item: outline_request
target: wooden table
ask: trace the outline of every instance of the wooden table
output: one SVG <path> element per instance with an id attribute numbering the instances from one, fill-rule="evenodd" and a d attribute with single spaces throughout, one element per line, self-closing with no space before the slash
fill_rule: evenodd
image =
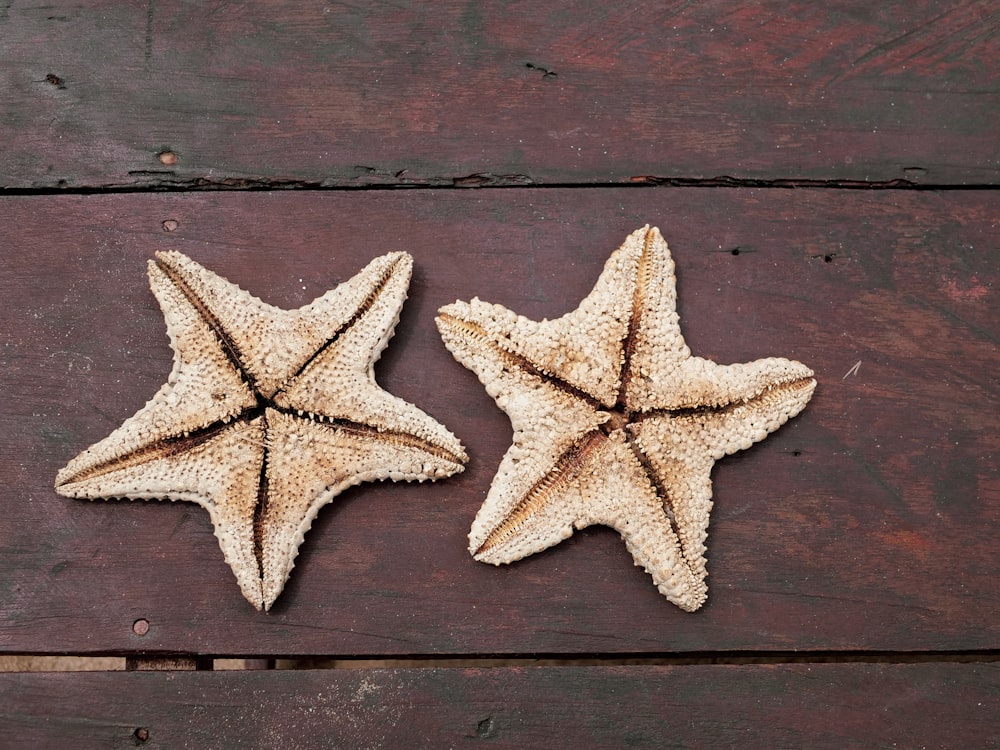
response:
<path id="1" fill-rule="evenodd" d="M 998 286 L 1000 13 L 991 2 L 810 2 L 528 3 L 129 3 L 91 0 L 73 4 L 0 3 L 0 247 L 2 427 L 0 434 L 0 654 L 125 655 L 133 672 L 0 673 L 0 731 L 12 746 L 459 746 L 482 740 L 498 747 L 1000 747 L 1000 563 Z M 807 362 L 820 382 L 809 409 L 763 443 L 717 464 L 709 545 L 710 601 L 693 615 L 666 603 L 611 530 L 592 527 L 550 551 L 501 569 L 473 562 L 464 539 L 512 435 L 507 417 L 443 347 L 432 322 L 439 305 L 478 296 L 538 320 L 575 308 L 625 234 L 647 223 L 660 226 L 677 260 L 682 328 L 694 353 L 725 363 L 778 354 Z M 433 484 L 367 484 L 345 493 L 318 515 L 285 591 L 270 614 L 256 613 L 240 595 L 203 511 L 193 504 L 70 501 L 53 493 L 55 471 L 138 409 L 165 380 L 173 359 L 143 269 L 156 248 L 178 249 L 269 302 L 289 309 L 306 303 L 390 249 L 411 252 L 416 270 L 397 333 L 375 372 L 383 386 L 447 423 L 472 456 L 464 475 Z M 223 657 L 319 666 L 331 658 L 357 669 L 185 671 Z"/>

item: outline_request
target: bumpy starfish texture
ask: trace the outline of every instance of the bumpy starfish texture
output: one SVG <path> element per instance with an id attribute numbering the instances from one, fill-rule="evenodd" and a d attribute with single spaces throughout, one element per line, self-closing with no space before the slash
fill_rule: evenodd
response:
<path id="1" fill-rule="evenodd" d="M 716 460 L 760 441 L 806 407 L 816 384 L 811 370 L 799 362 L 775 357 L 726 366 L 692 356 L 680 333 L 673 260 L 659 230 L 646 227 L 631 234 L 608 261 L 595 287 L 577 309 L 556 320 L 536 322 L 477 299 L 444 306 L 436 320 L 445 344 L 458 361 L 473 371 L 511 420 L 515 435 L 469 534 L 470 552 L 479 561 L 500 565 L 537 553 L 571 536 L 574 530 L 600 523 L 618 530 L 636 562 L 649 572 L 662 595 L 686 611 L 698 610 L 707 597 L 705 547 L 711 507 L 711 470 Z"/>
<path id="2" fill-rule="evenodd" d="M 386 392 L 374 380 L 373 366 L 393 334 L 410 280 L 413 259 L 400 251 L 376 258 L 358 274 L 301 309 L 284 310 L 268 305 L 177 252 L 159 252 L 149 264 L 149 282 L 164 314 L 175 359 L 168 381 L 150 401 L 113 433 L 74 458 L 56 477 L 56 491 L 66 496 L 91 499 L 116 497 L 192 501 L 208 510 L 218 541 L 246 599 L 259 609 L 269 609 L 285 585 L 304 537 L 319 509 L 349 486 L 372 480 L 433 480 L 462 471 L 468 456 L 455 436 L 418 408 Z"/>

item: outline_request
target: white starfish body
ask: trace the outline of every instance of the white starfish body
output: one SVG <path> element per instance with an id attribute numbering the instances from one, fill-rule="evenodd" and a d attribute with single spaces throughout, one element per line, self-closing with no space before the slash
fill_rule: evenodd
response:
<path id="1" fill-rule="evenodd" d="M 575 310 L 556 320 L 536 322 L 476 299 L 443 307 L 436 322 L 446 345 L 460 363 L 473 370 L 511 421 L 515 436 L 470 531 L 470 551 L 478 561 L 506 564 L 552 546 L 586 525 L 604 524 L 619 530 L 636 562 L 650 573 L 662 594 L 685 610 L 694 611 L 706 600 L 705 542 L 712 503 L 710 472 L 715 460 L 759 441 L 805 407 L 815 387 L 812 371 L 801 363 L 775 357 L 726 367 L 691 355 L 681 335 L 677 313 L 674 268 L 668 247 L 657 229 L 647 227 L 633 233 L 609 259 L 594 289 Z"/>
<path id="2" fill-rule="evenodd" d="M 257 609 L 268 609 L 283 589 L 305 534 L 320 508 L 349 486 L 371 480 L 427 480 L 462 472 L 467 457 L 459 441 L 445 428 L 416 407 L 382 390 L 374 380 L 373 366 L 393 333 L 413 269 L 411 256 L 397 252 L 374 259 L 362 272 L 304 307 L 289 312 L 266 304 L 181 254 L 165 251 L 149 264 L 150 283 L 164 313 L 175 361 L 167 382 L 143 408 L 109 436 L 80 454 L 56 475 L 56 491 L 68 496 L 93 499 L 114 497 L 183 500 L 197 503 L 208 510 L 221 548 L 245 596 Z"/>

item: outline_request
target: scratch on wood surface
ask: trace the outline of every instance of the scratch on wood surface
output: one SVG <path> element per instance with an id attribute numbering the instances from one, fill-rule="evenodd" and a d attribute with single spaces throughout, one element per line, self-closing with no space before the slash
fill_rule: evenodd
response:
<path id="1" fill-rule="evenodd" d="M 846 380 L 848 376 L 854 375 L 856 376 L 863 361 L 859 360 L 848 370 L 842 378 L 842 380 Z"/>
<path id="2" fill-rule="evenodd" d="M 997 14 L 984 4 L 971 1 L 945 11 L 885 41 L 879 43 L 855 59 L 840 73 L 829 80 L 823 88 L 860 74 L 877 75 L 906 70 L 907 66 L 918 64 L 930 71 L 952 64 L 982 47 L 982 52 L 988 54 L 990 41 L 995 37 Z"/>
<path id="3" fill-rule="evenodd" d="M 146 19 L 145 42 L 144 55 L 145 61 L 148 65 L 152 57 L 153 35 L 153 25 L 155 10 L 155 0 L 147 0 Z"/>

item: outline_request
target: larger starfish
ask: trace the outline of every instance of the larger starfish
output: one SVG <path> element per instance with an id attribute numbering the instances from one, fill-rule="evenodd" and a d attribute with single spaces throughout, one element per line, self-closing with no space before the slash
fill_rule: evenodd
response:
<path id="1" fill-rule="evenodd" d="M 367 480 L 432 480 L 462 471 L 467 457 L 458 439 L 424 412 L 378 387 L 372 369 L 393 333 L 411 276 L 412 258 L 399 251 L 375 259 L 360 273 L 304 307 L 289 311 L 270 306 L 177 252 L 159 252 L 148 266 L 150 285 L 162 308 L 175 358 L 169 380 L 145 406 L 108 437 L 84 451 L 57 474 L 56 489 L 60 494 L 80 498 L 160 498 L 195 502 L 208 510 L 220 545 L 246 599 L 259 609 L 269 609 L 287 581 L 300 545 L 319 509 L 346 488 Z"/>
<path id="2" fill-rule="evenodd" d="M 711 506 L 711 470 L 716 459 L 751 446 L 804 408 L 816 386 L 812 371 L 801 363 L 775 357 L 726 366 L 692 356 L 680 333 L 673 260 L 659 230 L 646 227 L 631 234 L 608 261 L 595 287 L 577 309 L 553 321 L 533 321 L 476 299 L 442 307 L 437 323 L 445 344 L 460 363 L 473 370 L 511 420 L 515 435 L 470 531 L 470 551 L 477 560 L 500 565 L 539 552 L 571 536 L 573 531 L 596 523 L 611 526 L 622 536 L 635 561 L 650 573 L 662 594 L 687 612 L 698 609 L 707 597 L 705 546 Z"/>

